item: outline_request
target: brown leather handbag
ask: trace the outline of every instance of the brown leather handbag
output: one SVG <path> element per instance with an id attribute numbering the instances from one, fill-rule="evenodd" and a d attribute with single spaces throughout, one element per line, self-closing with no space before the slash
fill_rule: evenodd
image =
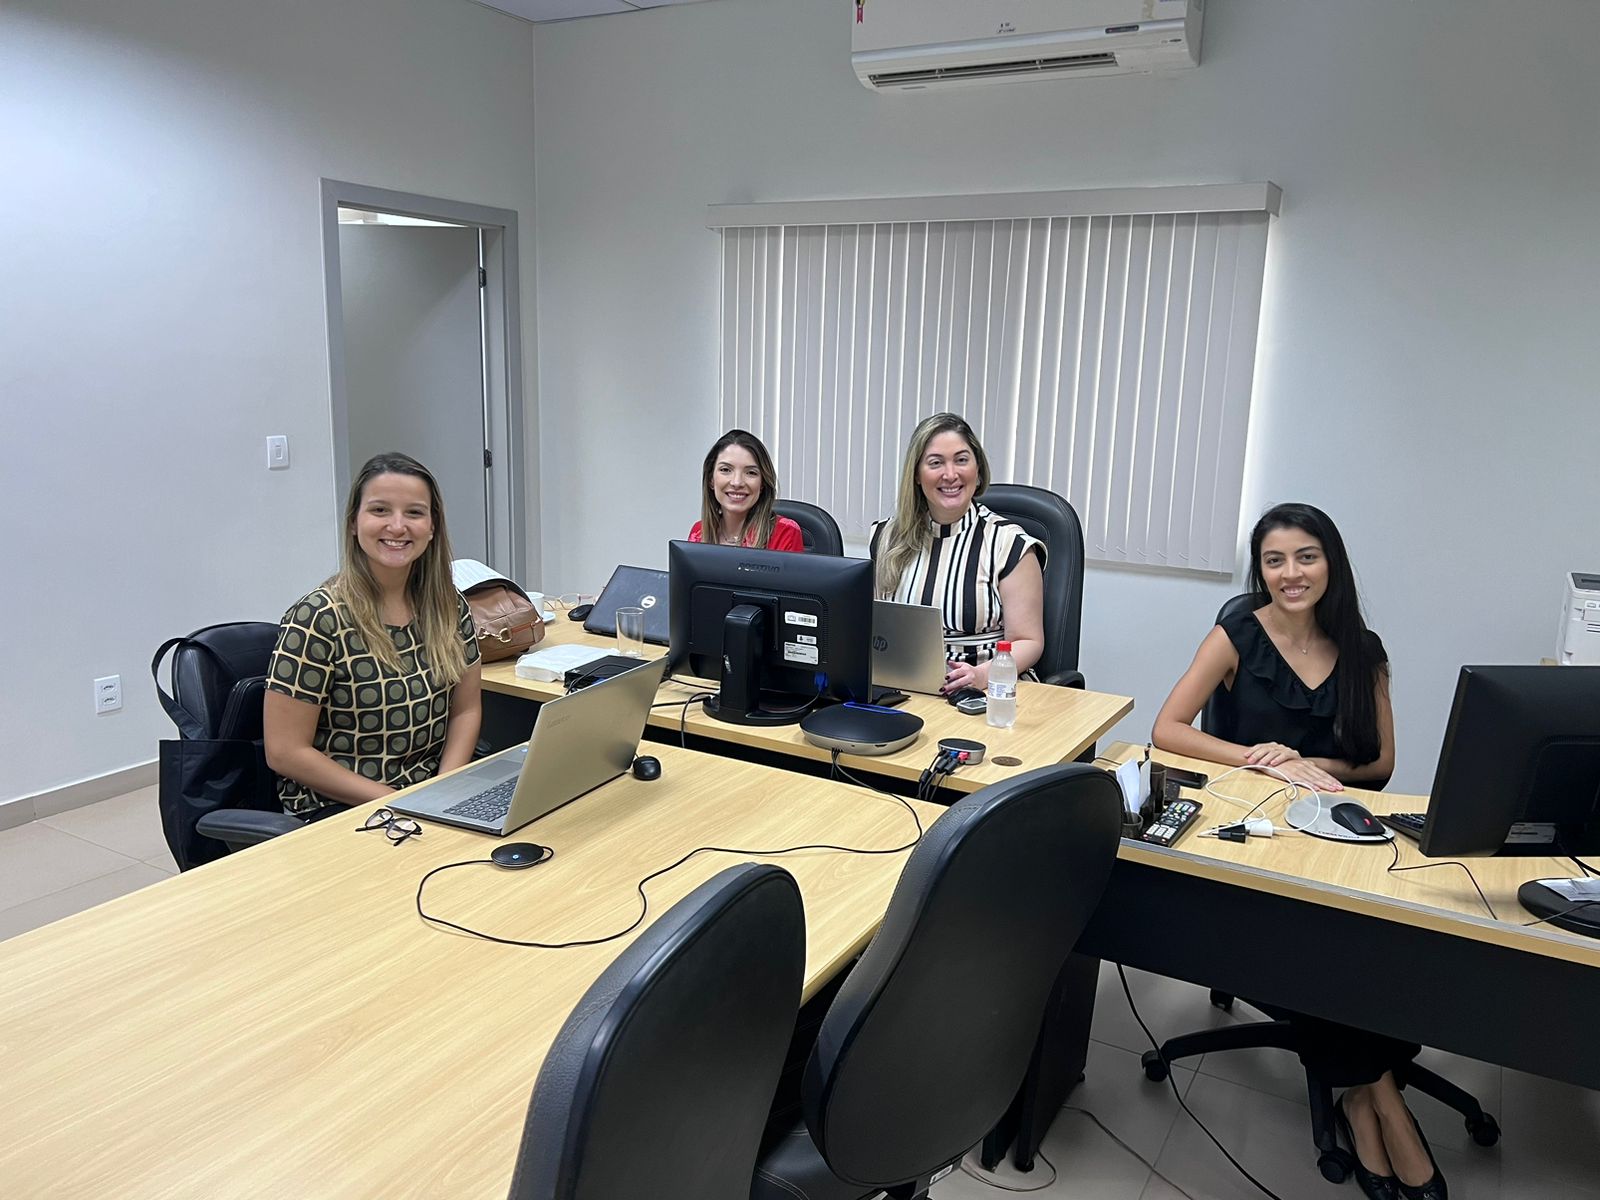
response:
<path id="1" fill-rule="evenodd" d="M 542 640 L 545 634 L 544 623 L 535 605 L 523 590 L 511 581 L 501 578 L 473 585 L 462 593 L 468 604 L 474 624 L 482 661 L 490 663 L 518 656 Z"/>

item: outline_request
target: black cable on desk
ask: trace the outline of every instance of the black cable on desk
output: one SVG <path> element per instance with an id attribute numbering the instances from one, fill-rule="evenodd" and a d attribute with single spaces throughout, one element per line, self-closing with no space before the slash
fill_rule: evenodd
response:
<path id="1" fill-rule="evenodd" d="M 1496 921 L 1500 920 L 1469 867 L 1464 863 L 1457 860 L 1445 860 L 1403 867 L 1397 866 L 1399 858 L 1399 844 L 1397 839 L 1391 839 L 1392 859 L 1385 871 L 1389 873 L 1400 873 L 1440 867 L 1455 866 L 1465 871 L 1491 918 Z"/>

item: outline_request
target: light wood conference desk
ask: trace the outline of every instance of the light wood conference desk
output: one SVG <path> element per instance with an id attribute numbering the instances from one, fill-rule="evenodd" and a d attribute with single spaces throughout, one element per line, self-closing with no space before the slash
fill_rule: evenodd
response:
<path id="1" fill-rule="evenodd" d="M 418 879 L 435 865 L 485 857 L 496 840 L 438 825 L 396 847 L 379 832 L 357 832 L 370 804 L 0 944 L 0 1192 L 7 1197 L 504 1196 L 532 1088 L 547 1048 L 582 992 L 631 940 L 559 951 L 503 946 L 426 925 L 413 907 Z M 910 842 L 915 824 L 901 803 L 865 790 L 663 746 L 661 780 L 618 779 L 512 835 L 554 846 L 554 860 L 523 872 L 476 865 L 436 876 L 424 897 L 428 911 L 479 929 L 528 941 L 598 936 L 627 926 L 638 913 L 637 879 L 702 844 L 774 847 L 824 840 L 871 849 Z M 864 946 L 877 926 L 907 856 L 808 851 L 774 858 L 798 879 L 806 907 L 808 996 Z M 715 872 L 754 855 L 703 854 L 649 885 L 650 921 Z M 918 804 L 925 826 L 944 810 Z"/>
<path id="2" fill-rule="evenodd" d="M 1202 793 L 1201 819 L 1170 850 L 1124 839 L 1106 898 L 1080 945 L 1080 951 L 1416 1042 L 1594 1088 L 1600 1087 L 1600 1039 L 1593 1035 L 1592 1015 L 1600 1010 L 1600 941 L 1535 924 L 1515 898 L 1526 880 L 1578 873 L 1571 860 L 1546 858 L 1470 858 L 1453 867 L 1421 855 L 1415 842 L 1399 835 L 1391 845 L 1344 844 L 1297 834 L 1237 843 L 1199 837 L 1199 831 L 1242 815 L 1246 810 Z M 1256 802 L 1280 786 L 1278 781 L 1249 771 L 1215 782 L 1225 767 L 1158 752 L 1157 758 L 1206 772 L 1219 790 Z M 1342 793 L 1378 813 L 1427 810 L 1429 798 L 1350 789 Z M 1262 809 L 1282 827 L 1285 798 Z M 1397 849 L 1399 867 L 1430 865 L 1426 870 L 1389 873 Z M 1499 919 L 1491 919 L 1471 880 L 1481 887 Z M 1125 758 L 1139 751 L 1119 744 L 1107 756 Z M 1156 1030 L 1161 1038 L 1189 1030 Z"/>
<path id="3" fill-rule="evenodd" d="M 1133 700 L 1127 697 L 1025 682 L 1019 684 L 1018 722 L 1009 730 L 990 728 L 982 717 L 964 715 L 940 698 L 913 694 L 901 708 L 922 718 L 926 725 L 916 743 L 892 755 L 871 757 L 841 756 L 841 763 L 847 769 L 914 783 L 931 762 L 940 738 L 959 737 L 984 742 L 990 755 L 976 767 L 964 767 L 946 781 L 946 788 L 968 793 L 1027 770 L 1075 759 L 1132 710 Z M 773 727 L 737 726 L 707 716 L 698 701 L 652 709 L 649 727 L 676 735 L 681 726 L 688 736 L 707 739 L 725 748 L 745 747 L 787 759 L 827 764 L 829 752 L 807 741 L 797 724 Z M 484 667 L 482 684 L 487 692 L 525 701 L 542 702 L 564 694 L 560 682 L 538 682 L 517 677 L 513 659 Z M 538 648 L 579 642 L 613 652 L 616 640 L 586 633 L 581 625 L 562 616 L 547 626 L 547 635 Z M 686 701 L 698 693 L 696 687 L 668 679 L 658 694 L 658 702 Z M 666 647 L 649 646 L 646 653 L 665 656 Z M 1020 761 L 1010 765 L 992 761 L 998 755 Z"/>

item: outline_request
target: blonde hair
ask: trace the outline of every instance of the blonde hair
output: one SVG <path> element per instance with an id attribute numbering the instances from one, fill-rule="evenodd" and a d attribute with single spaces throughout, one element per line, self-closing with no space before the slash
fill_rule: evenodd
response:
<path id="1" fill-rule="evenodd" d="M 986 491 L 991 479 L 987 456 L 969 424 L 956 413 L 937 413 L 921 421 L 912 433 L 903 462 L 897 497 L 896 511 L 883 530 L 877 555 L 877 587 L 879 596 L 885 598 L 892 596 L 903 574 L 931 542 L 931 513 L 918 479 L 920 465 L 930 442 L 940 434 L 953 432 L 964 439 L 972 452 L 979 474 L 973 502 Z"/>
<path id="2" fill-rule="evenodd" d="M 325 586 L 336 602 L 343 606 L 372 655 L 397 673 L 404 669 L 380 610 L 381 593 L 356 535 L 356 522 L 365 488 L 374 478 L 389 473 L 422 479 L 428 488 L 434 534 L 410 569 L 405 589 L 413 607 L 421 645 L 434 672 L 450 686 L 457 682 L 466 671 L 466 657 L 459 630 L 459 596 L 451 577 L 451 554 L 441 495 L 435 479 L 423 465 L 407 455 L 392 452 L 373 456 L 361 469 L 352 484 L 345 508 L 340 568 Z"/>
<path id="3" fill-rule="evenodd" d="M 723 509 L 716 500 L 712 482 L 718 457 L 728 448 L 739 445 L 754 457 L 761 480 L 761 492 L 746 519 L 743 534 L 743 544 L 765 549 L 770 541 L 776 522 L 775 506 L 778 496 L 778 479 L 771 456 L 759 438 L 743 429 L 731 429 L 714 443 L 704 460 L 702 474 L 702 495 L 701 538 L 704 543 L 719 542 Z"/>

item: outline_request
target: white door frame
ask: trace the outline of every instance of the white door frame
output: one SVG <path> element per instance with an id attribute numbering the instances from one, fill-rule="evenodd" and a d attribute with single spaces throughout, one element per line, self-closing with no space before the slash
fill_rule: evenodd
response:
<path id="1" fill-rule="evenodd" d="M 329 360 L 334 486 L 333 512 L 341 514 L 350 482 L 348 408 L 338 214 L 340 206 L 480 227 L 483 232 L 485 437 L 493 466 L 485 472 L 490 562 L 518 581 L 527 581 L 526 488 L 523 448 L 522 364 L 517 212 L 508 210 L 322 178 L 320 182 Z"/>

